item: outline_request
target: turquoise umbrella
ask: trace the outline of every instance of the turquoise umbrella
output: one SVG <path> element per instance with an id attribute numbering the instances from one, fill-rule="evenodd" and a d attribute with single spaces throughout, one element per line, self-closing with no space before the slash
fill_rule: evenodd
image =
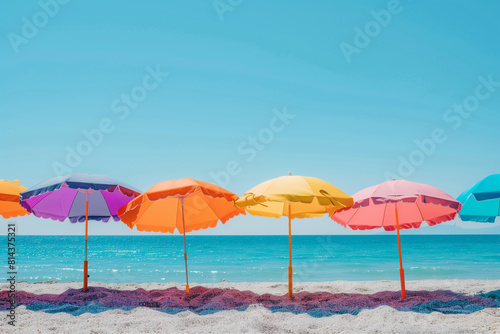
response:
<path id="1" fill-rule="evenodd" d="M 457 199 L 459 201 L 463 204 L 460 212 L 460 216 L 463 221 L 469 221 L 489 223 L 494 223 L 496 217 L 500 216 L 500 174 L 495 174 L 487 177 L 475 184 L 460 195 Z"/>

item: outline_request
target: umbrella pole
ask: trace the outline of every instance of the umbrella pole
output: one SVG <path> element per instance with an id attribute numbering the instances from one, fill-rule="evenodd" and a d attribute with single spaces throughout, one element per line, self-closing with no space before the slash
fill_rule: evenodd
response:
<path id="1" fill-rule="evenodd" d="M 291 203 L 288 203 L 288 208 L 289 228 L 289 262 L 288 273 L 289 293 L 288 291 L 289 298 L 292 298 L 293 294 L 293 278 L 292 257 L 292 249 L 291 228 Z"/>
<path id="2" fill-rule="evenodd" d="M 188 273 L 187 258 L 186 241 L 185 228 L 184 215 L 184 211 L 183 198 L 181 198 L 182 218 L 183 226 L 184 244 L 184 255 L 185 263 L 186 281 L 186 293 L 189 293 Z"/>
<path id="3" fill-rule="evenodd" d="M 396 225 L 397 232 L 398 246 L 399 253 L 400 271 L 401 291 L 401 295 L 402 299 L 405 299 L 406 297 L 405 283 L 404 272 L 402 261 L 401 244 L 400 240 L 399 221 L 398 215 L 397 202 L 395 205 Z"/>
<path id="4" fill-rule="evenodd" d="M 88 210 L 89 206 L 88 199 L 89 196 L 87 192 L 86 197 L 86 210 L 85 231 L 85 250 L 84 271 L 84 275 L 83 290 L 85 293 L 88 289 L 88 269 L 87 252 L 88 232 Z"/>

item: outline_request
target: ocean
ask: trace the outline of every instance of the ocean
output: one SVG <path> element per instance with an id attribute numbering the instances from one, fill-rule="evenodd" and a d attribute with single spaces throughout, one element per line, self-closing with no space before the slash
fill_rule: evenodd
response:
<path id="1" fill-rule="evenodd" d="M 397 240 L 395 235 L 335 236 L 292 236 L 293 252 L 294 282 L 347 280 L 352 281 L 387 280 L 399 280 L 399 266 Z M 233 282 L 286 282 L 288 262 L 288 236 L 187 236 L 189 280 L 196 283 L 213 283 L 225 280 Z M 183 238 L 178 235 L 159 236 L 88 236 L 89 282 L 96 281 L 112 283 L 185 282 Z M 401 235 L 405 280 L 440 279 L 500 279 L 500 235 Z M 84 236 L 21 236 L 16 236 L 16 258 L 18 269 L 17 280 L 33 282 L 52 280 L 63 281 L 81 281 L 83 276 Z M 8 271 L 6 254 L 0 276 L 4 280 Z"/>

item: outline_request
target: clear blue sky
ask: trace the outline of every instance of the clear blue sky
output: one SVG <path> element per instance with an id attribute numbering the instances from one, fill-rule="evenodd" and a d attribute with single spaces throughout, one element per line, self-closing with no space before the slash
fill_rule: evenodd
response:
<path id="1" fill-rule="evenodd" d="M 189 177 L 210 182 L 231 160 L 239 163 L 235 174 L 220 184 L 239 195 L 262 181 L 289 173 L 322 178 L 350 194 L 385 180 L 388 175 L 431 184 L 455 196 L 483 177 L 500 172 L 500 111 L 500 26 L 498 1 L 336 1 L 219 1 L 216 8 L 212 1 L 71 1 L 62 5 L 54 0 L 1 2 L 0 112 L 2 117 L 0 179 L 19 179 L 28 187 L 56 175 L 57 168 L 77 173 L 107 174 L 145 191 L 159 181 Z M 287 234 L 286 223 L 272 218 L 238 217 L 221 227 L 200 232 L 208 234 Z M 21 234 L 83 234 L 83 225 L 26 217 L 17 219 Z M 500 224 L 484 225 L 456 222 L 441 226 L 429 227 L 404 233 L 500 233 Z M 352 233 L 327 218 L 294 221 L 294 233 L 331 234 Z M 128 227 L 121 223 L 91 223 L 90 234 L 130 234 Z M 67 162 L 68 149 L 86 153 L 81 159 L 74 156 Z M 87 140 L 84 131 L 94 134 L 94 144 Z M 285 120 L 274 118 L 286 111 L 290 118 Z M 422 141 L 428 145 L 421 150 L 414 141 Z"/>

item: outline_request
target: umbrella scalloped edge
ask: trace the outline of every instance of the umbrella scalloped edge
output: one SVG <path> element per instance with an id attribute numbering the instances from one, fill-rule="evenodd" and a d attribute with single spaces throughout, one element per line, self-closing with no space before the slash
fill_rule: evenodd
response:
<path id="1" fill-rule="evenodd" d="M 489 216 L 469 215 L 464 215 L 460 214 L 460 217 L 462 221 L 469 221 L 483 223 L 495 223 L 496 217 L 498 216 Z"/>
<path id="2" fill-rule="evenodd" d="M 228 191 L 227 192 L 213 191 L 204 187 L 200 185 L 188 185 L 190 186 L 181 187 L 149 193 L 147 191 L 139 196 L 133 199 L 127 204 L 122 207 L 118 210 L 118 215 L 121 216 L 127 211 L 131 211 L 142 205 L 146 200 L 155 201 L 163 199 L 170 197 L 181 197 L 191 193 L 201 192 L 205 195 L 215 198 L 223 198 L 229 202 L 234 202 L 238 197 L 238 196 Z"/>
<path id="3" fill-rule="evenodd" d="M 346 228 L 348 227 L 354 230 L 365 230 L 378 229 L 382 227 L 382 226 L 364 225 L 355 225 L 353 226 L 349 225 L 344 221 L 334 215 L 330 217 L 336 222 Z M 426 221 L 429 226 L 432 226 L 448 221 L 455 219 L 456 213 L 452 215 L 445 215 Z M 402 224 L 398 225 L 400 230 L 415 228 L 419 228 L 424 221 L 416 222 Z M 394 231 L 397 229 L 393 226 L 383 226 L 383 227 L 385 231 Z"/>
<path id="4" fill-rule="evenodd" d="M 0 213 L 0 217 L 1 216 L 5 219 L 7 219 L 22 216 L 29 215 L 30 213 L 26 211 L 19 213 Z"/>
<path id="5" fill-rule="evenodd" d="M 186 228 L 186 233 L 203 229 L 212 228 L 218 226 L 219 219 L 223 225 L 230 219 L 240 214 L 246 215 L 246 212 L 242 209 L 238 210 L 232 211 L 228 214 L 220 218 L 212 224 L 208 225 L 204 224 L 194 225 L 190 225 L 189 228 Z M 126 222 L 122 221 L 132 230 L 135 226 L 138 231 L 145 232 L 150 232 L 175 233 L 176 228 L 180 233 L 177 227 L 156 226 L 154 227 L 141 224 L 141 228 L 137 226 L 134 221 L 130 222 Z"/>

